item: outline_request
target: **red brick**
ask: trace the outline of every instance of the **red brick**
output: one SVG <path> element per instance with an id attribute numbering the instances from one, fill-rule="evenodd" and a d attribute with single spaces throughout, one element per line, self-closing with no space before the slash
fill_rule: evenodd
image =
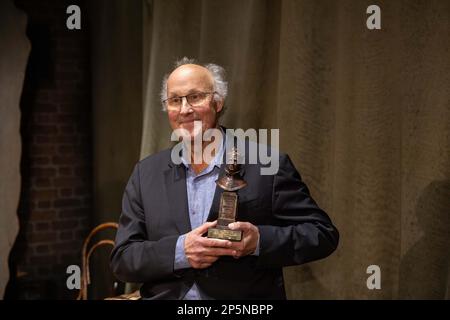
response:
<path id="1" fill-rule="evenodd" d="M 64 252 L 64 253 L 59 254 L 59 257 L 62 264 L 63 262 L 66 268 L 69 265 L 75 264 L 81 266 L 81 256 L 82 244 L 80 243 L 76 245 L 73 246 L 77 249 L 72 250 L 72 252 L 68 253 Z"/>
<path id="2" fill-rule="evenodd" d="M 57 148 L 59 154 L 63 155 L 72 154 L 74 151 L 74 147 L 71 145 L 61 145 L 63 146 L 59 146 L 58 149 Z"/>
<path id="3" fill-rule="evenodd" d="M 35 252 L 39 253 L 40 254 L 45 253 L 49 253 L 49 246 L 47 245 L 39 245 L 35 247 Z"/>
<path id="4" fill-rule="evenodd" d="M 52 249 L 59 253 L 64 252 L 71 252 L 78 250 L 81 252 L 82 247 L 78 241 L 68 240 L 70 241 L 67 241 L 55 243 L 52 245 Z"/>
<path id="5" fill-rule="evenodd" d="M 86 216 L 87 212 L 89 212 L 89 210 L 85 208 L 81 208 L 83 209 L 61 209 L 58 215 L 59 217 L 64 219 L 67 218 L 81 218 Z"/>
<path id="6" fill-rule="evenodd" d="M 51 178 L 56 176 L 56 169 L 54 168 L 47 168 L 37 167 L 33 167 L 31 170 L 31 174 L 35 177 Z"/>
<path id="7" fill-rule="evenodd" d="M 56 134 L 57 132 L 57 127 L 54 125 L 34 125 L 32 129 L 35 134 L 44 134 L 42 135 L 49 134 Z"/>
<path id="8" fill-rule="evenodd" d="M 75 240 L 76 239 L 84 239 L 88 236 L 89 232 L 86 230 L 79 230 L 74 233 Z"/>
<path id="9" fill-rule="evenodd" d="M 57 76 L 60 74 L 64 72 L 68 72 L 75 73 L 78 75 L 80 74 L 79 66 L 78 66 L 74 63 L 63 63 L 61 62 L 57 64 L 56 68 Z M 73 41 L 71 38 L 70 42 L 72 42 L 69 44 L 73 45 Z M 66 77 L 60 77 L 66 79 L 68 78 Z M 58 83 L 61 84 L 61 83 L 62 82 Z"/>
<path id="10" fill-rule="evenodd" d="M 62 101 L 59 106 L 60 113 L 59 114 L 63 116 L 64 115 L 71 115 L 75 116 L 77 113 L 75 112 L 79 110 L 79 106 L 76 102 L 72 101 Z"/>
<path id="11" fill-rule="evenodd" d="M 52 242 L 56 241 L 57 237 L 57 233 L 53 231 L 49 232 L 43 232 L 39 233 L 37 232 L 33 232 L 29 237 L 29 242 L 33 243 L 46 242 Z"/>
<path id="12" fill-rule="evenodd" d="M 37 268 L 36 268 L 39 275 L 39 276 L 43 277 L 47 277 L 51 272 L 50 270 L 51 268 L 47 266 L 41 266 L 41 265 Z"/>
<path id="13" fill-rule="evenodd" d="M 50 179 L 48 178 L 34 178 L 34 184 L 35 186 L 40 188 L 41 187 L 50 187 L 51 185 Z"/>
<path id="14" fill-rule="evenodd" d="M 39 156 L 37 157 L 32 157 L 31 160 L 31 164 L 35 166 L 37 166 L 46 165 L 50 163 L 50 161 L 49 157 L 43 156 Z"/>
<path id="15" fill-rule="evenodd" d="M 42 124 L 50 122 L 49 119 L 49 114 L 43 113 L 35 113 L 33 117 L 33 122 L 36 124 Z"/>
<path id="16" fill-rule="evenodd" d="M 78 160 L 80 159 L 75 156 L 64 156 L 60 155 L 62 156 L 53 156 L 52 159 L 52 163 L 58 165 L 72 165 Z"/>
<path id="17" fill-rule="evenodd" d="M 42 256 L 31 256 L 29 261 L 30 261 L 31 264 L 35 264 L 39 265 L 46 264 L 55 264 L 57 260 L 57 257 L 53 255 L 46 255 Z"/>
<path id="18" fill-rule="evenodd" d="M 51 279 L 60 285 L 65 293 L 65 265 L 79 263 L 82 242 L 90 227 L 90 214 L 92 210 L 91 187 L 91 168 L 90 164 L 92 139 L 90 118 L 91 114 L 89 78 L 89 28 L 84 28 L 76 32 L 68 32 L 64 18 L 57 13 L 64 11 L 68 3 L 48 0 L 38 2 L 30 0 L 17 0 L 18 4 L 28 14 L 30 21 L 38 22 L 43 28 L 48 28 L 52 67 L 50 79 L 37 78 L 32 87 L 25 85 L 22 100 L 23 104 L 22 131 L 26 149 L 23 158 L 24 174 L 22 178 L 24 191 L 21 195 L 22 208 L 20 214 L 27 221 L 21 221 L 21 226 L 26 238 L 16 243 L 21 252 L 17 257 L 18 268 L 28 272 L 32 279 Z M 55 229 L 53 223 L 63 229 Z M 81 195 L 75 194 L 78 188 Z M 61 207 L 55 209 L 55 204 Z"/>
<path id="19" fill-rule="evenodd" d="M 58 121 L 61 123 L 73 123 L 77 122 L 77 116 L 74 114 L 67 113 L 63 113 L 58 115 Z"/>
<path id="20" fill-rule="evenodd" d="M 39 103 L 35 104 L 35 112 L 43 113 L 47 113 L 56 112 L 57 110 L 57 106 L 53 104 L 47 103 Z M 48 100 L 42 100 L 43 102 Z"/>
<path id="21" fill-rule="evenodd" d="M 71 134 L 75 133 L 75 130 L 73 125 L 63 125 L 59 126 L 59 132 L 63 134 Z"/>
<path id="22" fill-rule="evenodd" d="M 55 208 L 61 208 L 70 207 L 79 206 L 80 204 L 81 203 L 79 199 L 68 198 L 66 199 L 59 199 L 54 201 L 53 204 Z"/>
<path id="23" fill-rule="evenodd" d="M 45 135 L 35 135 L 34 137 L 34 141 L 36 144 L 51 143 L 55 142 L 55 136 Z"/>
<path id="24" fill-rule="evenodd" d="M 79 221 L 79 225 L 86 228 L 90 226 L 91 224 L 91 220 L 87 217 L 83 217 L 78 220 Z"/>
<path id="25" fill-rule="evenodd" d="M 89 194 L 90 190 L 86 187 L 82 186 L 84 187 L 79 187 L 75 188 L 75 193 L 77 196 Z"/>
<path id="26" fill-rule="evenodd" d="M 62 240 L 72 240 L 73 238 L 73 232 L 71 231 L 64 231 L 66 232 L 61 232 L 59 236 L 59 239 Z"/>
<path id="27" fill-rule="evenodd" d="M 41 222 L 33 224 L 35 225 L 35 230 L 38 231 L 45 231 L 49 229 L 49 223 L 45 222 Z"/>
<path id="28" fill-rule="evenodd" d="M 37 206 L 39 208 L 50 208 L 50 201 L 38 201 Z"/>
<path id="29" fill-rule="evenodd" d="M 72 168 L 67 166 L 68 167 L 61 167 L 58 169 L 59 175 L 64 176 L 71 176 L 73 171 Z"/>
<path id="30" fill-rule="evenodd" d="M 82 200 L 82 205 L 84 206 L 88 206 L 90 207 L 92 203 L 91 204 L 92 200 L 90 196 L 86 197 Z"/>
<path id="31" fill-rule="evenodd" d="M 62 178 L 55 178 L 53 182 L 56 187 L 65 188 L 70 188 L 80 186 L 81 183 L 82 185 L 82 181 L 78 178 L 71 178 L 66 177 Z"/>
<path id="32" fill-rule="evenodd" d="M 68 188 L 64 188 L 66 189 L 60 189 L 59 192 L 60 196 L 64 198 L 70 197 L 73 196 L 73 192 L 72 189 Z"/>
<path id="33" fill-rule="evenodd" d="M 59 124 L 58 118 L 56 112 L 40 112 L 35 114 L 33 118 L 34 119 L 34 123 L 38 125 L 41 124 L 45 125 L 50 124 Z"/>
<path id="34" fill-rule="evenodd" d="M 58 93 L 58 99 L 59 97 L 60 101 L 71 101 L 72 103 L 84 100 L 84 96 L 82 93 L 74 91 L 72 92 L 68 91 L 64 92 L 65 91 Z M 59 111 L 67 111 L 66 105 L 60 105 Z M 72 79 L 70 78 L 65 78 L 68 79 Z M 73 108 L 70 109 L 73 110 Z"/>
<path id="35" fill-rule="evenodd" d="M 53 145 L 49 145 L 45 144 L 46 145 L 40 144 L 32 146 L 31 150 L 31 154 L 35 155 L 49 155 L 54 153 L 55 152 L 55 148 Z"/>
<path id="36" fill-rule="evenodd" d="M 30 214 L 30 220 L 35 221 L 47 221 L 55 219 L 56 215 L 56 211 L 50 210 L 52 211 L 32 211 Z"/>
<path id="37" fill-rule="evenodd" d="M 73 47 L 74 48 L 69 48 L 59 47 L 61 48 L 57 48 L 57 54 L 69 56 L 72 58 L 78 58 L 82 57 L 82 53 L 83 54 L 80 50 L 80 49 Z M 75 79 L 73 78 L 65 78 L 68 79 Z M 62 75 L 59 75 L 59 77 L 62 77 Z"/>
<path id="38" fill-rule="evenodd" d="M 59 221 L 54 221 L 52 222 L 52 226 L 53 230 L 63 230 L 72 229 L 78 226 L 78 220 L 57 220 Z"/>
<path id="39" fill-rule="evenodd" d="M 31 191 L 30 197 L 34 199 L 38 199 L 38 201 L 47 200 L 51 200 L 57 197 L 57 193 L 55 189 L 39 189 L 37 190 L 35 189 Z"/>
<path id="40" fill-rule="evenodd" d="M 75 170 L 75 176 L 79 177 L 83 177 L 87 175 L 88 173 L 89 175 L 89 168 L 87 167 L 76 167 Z"/>
<path id="41" fill-rule="evenodd" d="M 63 91 L 76 91 L 78 87 L 78 83 L 80 83 L 81 79 L 77 79 L 75 80 L 68 80 L 64 81 L 64 83 L 61 81 L 58 85 L 59 89 Z"/>
<path id="42" fill-rule="evenodd" d="M 73 143 L 77 141 L 78 139 L 76 135 L 60 135 L 55 137 L 55 142 L 58 143 Z"/>

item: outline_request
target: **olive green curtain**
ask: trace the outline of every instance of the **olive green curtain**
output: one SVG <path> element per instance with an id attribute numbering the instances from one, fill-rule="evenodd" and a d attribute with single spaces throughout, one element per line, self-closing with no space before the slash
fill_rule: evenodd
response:
<path id="1" fill-rule="evenodd" d="M 374 1 L 296 0 L 158 0 L 110 1 L 96 0 L 97 8 L 91 19 L 93 34 L 93 88 L 96 221 L 117 220 L 124 187 L 135 161 L 170 145 L 170 127 L 158 101 L 162 77 L 171 67 L 174 60 L 186 56 L 223 65 L 228 72 L 230 87 L 223 124 L 230 127 L 245 128 L 280 128 L 280 148 L 290 155 L 317 201 L 329 214 L 342 234 L 338 250 L 329 258 L 302 266 L 285 268 L 287 293 L 290 299 L 349 299 L 450 298 L 450 85 L 450 2 L 437 0 L 416 0 L 376 1 L 381 10 L 381 30 L 368 30 L 366 9 Z M 368 290 L 366 268 L 377 264 L 381 270 L 381 290 Z"/>
<path id="2" fill-rule="evenodd" d="M 226 126 L 244 128 L 280 128 L 280 148 L 291 156 L 318 203 L 327 211 L 341 232 L 341 241 L 338 250 L 329 258 L 302 266 L 285 268 L 287 293 L 290 299 L 340 298 L 383 299 L 400 298 L 449 298 L 450 222 L 450 33 L 450 2 L 417 0 L 376 1 L 381 10 L 382 30 L 366 29 L 366 9 L 374 1 L 244 0 L 150 1 L 144 1 L 143 58 L 144 98 L 141 158 L 169 146 L 170 128 L 158 100 L 162 76 L 170 69 L 173 61 L 184 56 L 196 58 L 201 62 L 215 62 L 226 67 L 230 84 L 228 109 L 222 121 Z M 377 264 L 381 269 L 381 290 L 368 290 L 366 268 Z"/>

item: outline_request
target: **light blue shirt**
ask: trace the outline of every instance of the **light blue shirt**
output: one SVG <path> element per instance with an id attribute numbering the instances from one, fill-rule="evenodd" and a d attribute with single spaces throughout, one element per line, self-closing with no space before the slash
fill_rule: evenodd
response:
<path id="1" fill-rule="evenodd" d="M 225 140 L 220 145 L 219 149 L 211 163 L 201 172 L 197 175 L 194 171 L 183 157 L 182 161 L 186 168 L 186 181 L 188 205 L 189 216 L 192 230 L 205 223 L 209 214 L 213 199 L 216 186 L 215 181 L 218 179 L 220 167 L 223 161 Z M 176 244 L 174 269 L 177 270 L 191 267 L 185 255 L 184 244 L 186 234 L 179 236 Z M 186 300 L 202 300 L 211 298 L 200 291 L 195 282 L 184 298 Z M 257 248 L 254 255 L 259 255 L 259 238 Z M 223 129 L 221 131 L 224 138 Z"/>

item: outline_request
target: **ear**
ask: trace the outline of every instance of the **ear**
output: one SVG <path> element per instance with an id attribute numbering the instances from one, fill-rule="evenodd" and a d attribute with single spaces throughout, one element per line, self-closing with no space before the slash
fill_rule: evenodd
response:
<path id="1" fill-rule="evenodd" d="M 221 99 L 217 101 L 215 99 L 214 102 L 215 100 L 215 105 L 216 113 L 220 113 L 222 111 L 224 104 L 224 99 Z"/>

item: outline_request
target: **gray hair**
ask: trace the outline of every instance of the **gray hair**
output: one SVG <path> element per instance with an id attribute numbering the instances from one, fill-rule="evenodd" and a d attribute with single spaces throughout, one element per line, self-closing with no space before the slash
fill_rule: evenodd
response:
<path id="1" fill-rule="evenodd" d="M 165 104 L 163 101 L 167 99 L 167 83 L 170 73 L 180 66 L 188 64 L 193 64 L 200 65 L 206 68 L 211 74 L 213 78 L 214 83 L 213 84 L 215 93 L 214 96 L 214 100 L 217 101 L 225 100 L 227 96 L 228 90 L 228 83 L 225 78 L 225 69 L 219 65 L 211 63 L 205 64 L 198 64 L 195 59 L 192 59 L 185 57 L 181 59 L 176 61 L 172 70 L 172 71 L 164 76 L 161 89 L 160 96 L 164 112 L 167 111 Z M 225 110 L 225 105 L 219 114 L 219 116 L 223 114 Z"/>

